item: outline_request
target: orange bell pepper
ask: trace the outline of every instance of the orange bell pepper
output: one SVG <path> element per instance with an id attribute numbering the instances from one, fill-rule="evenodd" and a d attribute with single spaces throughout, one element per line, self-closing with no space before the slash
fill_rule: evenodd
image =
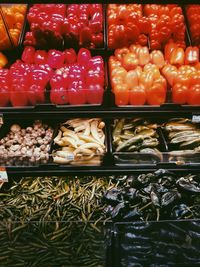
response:
<path id="1" fill-rule="evenodd" d="M 3 53 L 0 53 L 0 68 L 3 68 L 8 62 L 7 58 L 6 57 Z"/>
<path id="2" fill-rule="evenodd" d="M 173 50 L 170 56 L 170 64 L 175 65 L 176 65 L 180 66 L 184 64 L 185 54 L 183 48 L 177 48 Z"/>
<path id="3" fill-rule="evenodd" d="M 198 47 L 194 47 L 190 46 L 186 48 L 185 53 L 185 63 L 186 65 L 191 64 L 195 64 L 199 62 L 199 49 Z"/>

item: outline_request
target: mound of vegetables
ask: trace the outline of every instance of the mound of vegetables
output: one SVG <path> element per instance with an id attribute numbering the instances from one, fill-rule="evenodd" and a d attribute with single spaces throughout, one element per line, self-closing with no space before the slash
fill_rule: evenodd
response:
<path id="1" fill-rule="evenodd" d="M 172 101 L 177 104 L 181 104 L 200 105 L 200 90 L 199 86 L 200 78 L 199 47 L 187 47 L 185 51 L 170 39 L 165 48 L 164 54 L 159 50 L 149 51 L 148 47 L 143 47 L 139 45 L 129 45 L 131 46 L 115 50 L 114 55 L 109 57 L 109 71 L 112 90 L 115 96 L 115 104 L 119 106 L 134 105 L 142 105 L 146 104 L 153 105 L 161 105 L 167 101 L 167 91 L 172 88 L 171 92 L 172 96 Z"/>
<path id="2" fill-rule="evenodd" d="M 104 131 L 105 123 L 100 119 L 95 118 L 93 119 L 75 119 L 69 120 L 65 122 L 61 125 L 57 135 L 54 139 L 55 148 L 53 152 L 53 162 L 60 164 L 85 165 L 100 165 L 103 157 L 106 151 L 105 140 L 105 135 Z"/>
<path id="3" fill-rule="evenodd" d="M 26 33 L 24 44 L 34 46 L 38 48 L 62 48 L 64 43 L 64 47 L 75 47 L 84 46 L 90 48 L 103 47 L 103 12 L 101 4 L 47 4 L 36 4 L 30 7 L 27 17 L 30 27 L 30 31 Z"/>
<path id="4" fill-rule="evenodd" d="M 163 49 L 165 45 L 171 37 L 180 47 L 185 47 L 185 30 L 186 28 L 183 14 L 182 9 L 179 5 L 165 5 L 149 4 L 145 5 L 137 4 L 110 4 L 107 11 L 108 19 L 108 44 L 109 48 L 121 48 L 125 46 L 129 46 L 131 44 L 139 44 L 143 46 L 147 45 L 149 37 L 150 49 Z"/>
<path id="5" fill-rule="evenodd" d="M 85 177 L 81 178 L 73 177 L 36 177 L 35 179 L 27 177 L 17 180 L 14 178 L 9 179 L 9 184 L 4 184 L 0 194 L 0 240 L 1 244 L 0 251 L 0 266 L 6 265 L 10 267 L 30 265 L 54 267 L 58 265 L 63 265 L 69 267 L 83 266 L 86 267 L 98 266 L 103 267 L 105 263 L 106 250 L 103 221 L 106 222 L 102 212 L 104 205 L 102 199 L 107 189 L 112 188 L 113 184 L 109 178 Z"/>
<path id="6" fill-rule="evenodd" d="M 195 174 L 179 175 L 169 171 L 160 169 L 153 173 L 146 173 L 137 175 L 123 176 L 113 179 L 117 183 L 115 187 L 107 191 L 104 198 L 107 205 L 104 212 L 115 221 L 135 221 L 139 220 L 146 221 L 157 221 L 162 220 L 193 219 L 200 218 L 200 202 L 199 198 L 200 190 L 200 174 Z"/>
<path id="7" fill-rule="evenodd" d="M 49 155 L 50 145 L 53 135 L 53 130 L 50 126 L 46 124 L 41 121 L 35 121 L 32 125 L 25 127 L 21 126 L 18 124 L 12 124 L 9 129 L 7 134 L 2 138 L 0 140 L 0 163 L 4 165 L 18 166 L 19 165 L 31 165 L 39 163 L 47 163 L 49 159 Z M 6 125 L 2 127 L 6 127 Z"/>
<path id="8" fill-rule="evenodd" d="M 51 104 L 64 105 L 68 104 L 73 105 L 79 105 L 90 104 L 99 105 L 103 103 L 104 85 L 104 62 L 102 56 L 96 56 L 92 57 L 89 49 L 81 48 L 77 54 L 74 49 L 67 49 L 63 52 L 52 49 L 48 51 L 42 50 L 37 50 L 33 47 L 28 46 L 24 50 L 22 54 L 21 60 L 17 60 L 9 69 L 0 69 L 0 106 L 7 106 L 11 105 L 15 107 L 19 107 L 46 103 L 49 96 Z M 3 65 L 5 60 L 2 56 L 2 63 Z M 52 88 L 49 93 L 48 88 Z"/>

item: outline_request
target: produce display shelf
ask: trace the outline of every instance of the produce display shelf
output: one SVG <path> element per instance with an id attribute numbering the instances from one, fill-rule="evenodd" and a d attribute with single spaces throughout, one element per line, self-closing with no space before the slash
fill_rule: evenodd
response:
<path id="1" fill-rule="evenodd" d="M 48 176 L 48 175 L 52 176 L 57 175 L 55 176 L 73 175 L 77 176 L 86 175 L 84 176 L 91 175 L 102 176 L 109 175 L 136 174 L 140 172 L 151 172 L 156 170 L 160 167 L 161 168 L 167 169 L 170 171 L 177 172 L 181 171 L 187 173 L 194 170 L 200 171 L 200 166 L 180 166 L 170 164 L 170 168 L 163 164 L 161 165 L 153 166 L 151 167 L 143 165 L 137 166 L 138 167 L 132 166 L 125 167 L 113 166 L 106 166 L 104 165 L 100 166 L 96 166 L 90 167 L 92 166 L 82 167 L 64 167 L 66 166 L 60 167 L 45 166 L 35 167 L 7 167 L 8 176 L 20 177 L 24 177 L 31 176 L 31 177 L 38 176 Z"/>
<path id="2" fill-rule="evenodd" d="M 8 109 L 0 108 L 0 115 L 7 117 L 27 117 L 31 116 L 37 118 L 37 116 L 48 117 L 50 115 L 57 117 L 57 116 L 62 117 L 77 117 L 99 116 L 103 118 L 124 117 L 135 115 L 151 116 L 154 115 L 159 116 L 168 115 L 177 117 L 181 116 L 190 115 L 191 118 L 193 114 L 200 115 L 200 106 L 192 106 L 188 107 L 184 106 L 168 105 L 164 105 L 161 107 L 146 106 L 136 107 L 122 107 L 124 108 L 116 107 L 103 107 L 105 106 L 97 107 L 90 107 L 64 108 L 56 108 L 49 106 L 43 106 L 32 108 L 29 107 L 25 108 L 12 108 Z"/>

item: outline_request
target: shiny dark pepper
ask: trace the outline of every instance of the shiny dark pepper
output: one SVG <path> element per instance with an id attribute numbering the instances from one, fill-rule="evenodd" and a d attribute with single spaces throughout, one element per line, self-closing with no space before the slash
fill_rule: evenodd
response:
<path id="1" fill-rule="evenodd" d="M 133 212 L 134 216 L 134 209 L 136 209 L 141 213 L 140 216 L 135 216 L 132 220 L 141 220 L 145 221 L 154 220 L 186 219 L 200 218 L 200 199 L 199 195 L 200 187 L 200 176 L 195 174 L 190 174 L 180 177 L 180 175 L 164 170 L 159 170 L 153 173 L 148 173 L 140 174 L 137 176 L 131 176 L 131 179 L 128 178 L 118 185 L 117 189 L 120 191 L 121 196 L 118 196 L 125 205 L 125 210 L 119 208 L 118 204 L 107 202 L 105 203 L 109 204 L 109 211 L 106 215 L 109 216 L 112 209 L 117 213 L 115 220 L 129 220 L 131 218 L 126 218 L 126 214 Z"/>

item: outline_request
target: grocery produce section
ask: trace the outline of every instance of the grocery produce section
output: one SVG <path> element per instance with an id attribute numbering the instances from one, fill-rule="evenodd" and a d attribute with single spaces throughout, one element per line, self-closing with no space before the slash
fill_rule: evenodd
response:
<path id="1" fill-rule="evenodd" d="M 199 248 L 200 190 L 200 25 L 200 6 L 195 0 L 190 3 L 169 3 L 133 2 L 128 1 L 122 4 L 95 2 L 97 3 L 55 2 L 44 0 L 39 4 L 19 1 L 0 5 L 0 88 L 0 239 L 1 243 L 0 256 L 0 266 L 89 267 L 168 266 L 195 266 L 200 264 Z"/>

